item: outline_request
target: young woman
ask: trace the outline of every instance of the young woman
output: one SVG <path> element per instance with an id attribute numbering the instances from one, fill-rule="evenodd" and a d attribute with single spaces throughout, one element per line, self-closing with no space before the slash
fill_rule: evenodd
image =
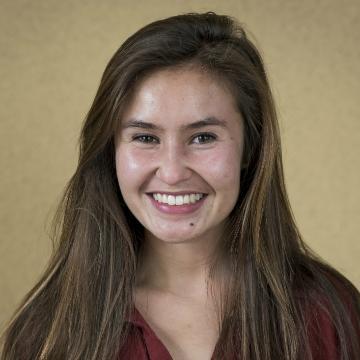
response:
<path id="1" fill-rule="evenodd" d="M 126 40 L 108 64 L 81 133 L 78 168 L 68 185 L 54 222 L 54 230 L 58 243 L 48 268 L 39 282 L 25 298 L 5 332 L 2 359 L 105 359 L 257 359 L 327 359 L 360 359 L 360 295 L 353 285 L 333 268 L 320 261 L 304 244 L 293 219 L 284 184 L 279 131 L 272 96 L 260 55 L 241 27 L 229 17 L 207 13 L 175 16 L 146 26 Z"/>

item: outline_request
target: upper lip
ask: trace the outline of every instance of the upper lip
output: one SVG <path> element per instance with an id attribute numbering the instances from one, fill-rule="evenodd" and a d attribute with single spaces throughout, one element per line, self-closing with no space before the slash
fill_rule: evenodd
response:
<path id="1" fill-rule="evenodd" d="M 207 195 L 207 194 L 200 191 L 189 190 L 187 191 L 172 192 L 162 191 L 155 191 L 157 190 L 146 193 L 148 194 L 163 194 L 176 196 L 177 195 L 195 194 L 200 194 Z"/>

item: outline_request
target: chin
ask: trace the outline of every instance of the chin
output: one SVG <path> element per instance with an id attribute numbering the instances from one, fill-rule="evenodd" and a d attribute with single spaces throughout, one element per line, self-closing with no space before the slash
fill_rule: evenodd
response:
<path id="1" fill-rule="evenodd" d="M 179 236 L 179 232 L 173 233 L 174 232 L 164 233 L 165 232 L 159 233 L 154 233 L 150 232 L 150 236 L 158 239 L 164 242 L 171 244 L 189 242 L 193 240 L 198 235 L 192 234 L 184 234 Z"/>

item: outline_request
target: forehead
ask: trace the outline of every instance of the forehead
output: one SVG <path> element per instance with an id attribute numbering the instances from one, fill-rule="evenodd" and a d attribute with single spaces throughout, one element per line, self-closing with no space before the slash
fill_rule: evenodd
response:
<path id="1" fill-rule="evenodd" d="M 138 83 L 134 89 L 133 95 L 124 110 L 122 118 L 122 127 L 125 126 L 127 121 L 132 118 L 141 119 L 145 121 L 160 122 L 166 121 L 167 124 L 182 124 L 199 119 L 209 118 L 228 119 L 239 115 L 239 109 L 237 108 L 235 98 L 226 85 L 214 76 L 199 68 L 174 68 L 159 70 L 147 76 Z"/>

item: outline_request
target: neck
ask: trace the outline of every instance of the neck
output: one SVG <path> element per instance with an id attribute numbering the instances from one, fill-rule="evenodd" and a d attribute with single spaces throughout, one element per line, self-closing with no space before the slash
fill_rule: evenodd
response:
<path id="1" fill-rule="evenodd" d="M 148 233 L 145 238 L 140 256 L 138 279 L 138 286 L 142 286 L 185 298 L 196 298 L 203 297 L 207 292 L 207 285 L 209 268 L 215 259 L 214 254 L 217 244 L 217 237 L 211 236 L 206 236 L 199 240 L 188 242 L 176 243 L 166 242 L 159 239 Z"/>

